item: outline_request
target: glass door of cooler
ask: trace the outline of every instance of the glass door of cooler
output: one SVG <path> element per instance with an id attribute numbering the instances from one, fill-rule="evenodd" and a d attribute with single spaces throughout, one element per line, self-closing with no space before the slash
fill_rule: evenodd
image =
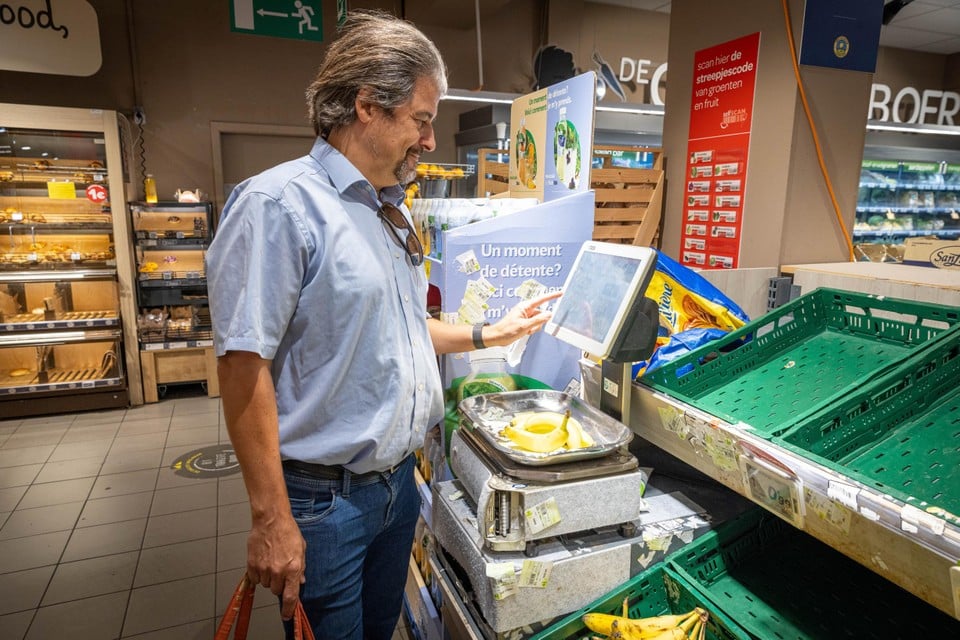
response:
<path id="1" fill-rule="evenodd" d="M 13 416 L 130 405 L 131 401 L 125 360 L 123 282 L 132 280 L 132 268 L 122 258 L 130 255 L 116 120 L 108 134 L 103 126 L 109 119 L 101 112 L 0 104 L 0 413 Z M 46 128 L 50 125 L 68 122 L 77 128 Z M 121 202 L 119 225 L 111 204 Z"/>

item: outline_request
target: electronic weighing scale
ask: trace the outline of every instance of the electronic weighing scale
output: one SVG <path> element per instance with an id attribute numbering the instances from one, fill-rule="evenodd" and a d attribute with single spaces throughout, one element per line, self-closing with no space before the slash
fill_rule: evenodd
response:
<path id="1" fill-rule="evenodd" d="M 568 394 L 550 390 L 517 391 L 473 396 L 460 402 L 461 426 L 451 435 L 449 465 L 457 480 L 434 482 L 433 529 L 438 542 L 464 568 L 485 621 L 496 633 L 568 613 L 628 579 L 639 567 L 639 557 L 649 557 L 643 529 L 644 518 L 659 519 L 643 496 L 648 476 L 627 448 L 633 433 L 618 420 L 628 414 L 632 364 L 652 355 L 659 325 L 657 304 L 643 296 L 655 268 L 656 254 L 651 248 L 589 241 L 582 246 L 545 332 L 603 359 L 604 397 L 599 410 Z M 517 414 L 527 411 L 569 412 L 594 439 L 594 445 L 578 450 L 534 454 L 506 445 L 498 432 Z M 700 508 L 687 503 L 685 516 L 694 516 Z M 694 531 L 707 523 L 699 518 L 685 531 Z"/>

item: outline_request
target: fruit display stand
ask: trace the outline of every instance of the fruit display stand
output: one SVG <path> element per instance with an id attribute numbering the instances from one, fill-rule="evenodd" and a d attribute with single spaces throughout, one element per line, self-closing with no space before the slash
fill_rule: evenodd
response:
<path id="1" fill-rule="evenodd" d="M 895 496 L 878 484 L 800 450 L 784 446 L 777 438 L 834 406 L 849 395 L 891 373 L 889 366 L 915 367 L 921 377 L 926 370 L 923 359 L 936 349 L 950 355 L 958 349 L 957 308 L 891 300 L 881 296 L 851 296 L 849 291 L 828 294 L 832 315 L 818 317 L 806 308 L 825 294 L 807 295 L 678 360 L 631 386 L 630 428 L 652 444 L 696 468 L 950 616 L 960 619 L 960 521 L 953 515 L 927 511 L 928 503 Z M 586 401 L 599 403 L 600 373 L 595 363 L 581 362 Z M 869 407 L 868 397 L 847 408 L 850 417 Z M 691 373 L 677 377 L 680 367 L 693 368 Z M 958 490 L 945 484 L 942 491 L 950 495 Z M 750 342 L 736 347 L 747 336 Z"/>

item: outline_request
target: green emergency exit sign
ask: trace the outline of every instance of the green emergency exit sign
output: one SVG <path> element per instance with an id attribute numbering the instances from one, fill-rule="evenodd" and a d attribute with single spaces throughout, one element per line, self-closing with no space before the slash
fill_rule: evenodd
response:
<path id="1" fill-rule="evenodd" d="M 230 0 L 231 22 L 231 31 L 273 37 L 317 41 L 322 41 L 321 0 Z"/>

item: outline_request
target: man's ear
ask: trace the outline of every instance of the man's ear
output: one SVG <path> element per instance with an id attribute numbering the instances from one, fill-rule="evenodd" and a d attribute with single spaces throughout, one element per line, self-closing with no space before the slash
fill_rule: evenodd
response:
<path id="1" fill-rule="evenodd" d="M 371 121 L 375 111 L 378 107 L 371 99 L 371 89 L 364 87 L 358 91 L 355 101 L 355 108 L 357 115 L 357 119 L 362 123 L 367 123 Z"/>

